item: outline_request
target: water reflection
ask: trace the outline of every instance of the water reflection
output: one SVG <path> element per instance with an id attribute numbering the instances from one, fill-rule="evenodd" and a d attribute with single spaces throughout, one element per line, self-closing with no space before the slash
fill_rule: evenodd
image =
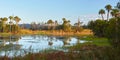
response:
<path id="1" fill-rule="evenodd" d="M 64 46 L 69 45 L 70 45 L 71 38 L 69 37 L 65 37 L 63 41 L 64 45 Z"/>
<path id="2" fill-rule="evenodd" d="M 0 39 L 0 51 L 4 51 L 4 50 L 7 51 L 7 50 L 13 50 L 14 49 L 14 50 L 17 50 L 20 49 L 21 46 L 18 44 L 18 40 L 20 39 L 20 36 L 14 37 L 13 35 L 11 39 L 8 39 L 6 38 L 4 39 L 4 38 Z M 14 38 L 13 37 L 14 37 Z"/>
<path id="3" fill-rule="evenodd" d="M 78 39 L 74 37 L 66 36 L 54 36 L 40 35 L 28 35 L 26 36 L 25 34 L 24 36 L 10 37 L 13 39 L 0 39 L 0 56 L 2 54 L 1 51 L 3 52 L 8 51 L 12 51 L 12 53 L 17 50 L 19 51 L 24 50 L 29 51 L 30 48 L 33 52 L 36 52 L 37 49 L 38 51 L 50 48 L 55 49 L 53 48 L 67 46 L 71 46 L 78 43 L 81 43 L 81 40 Z M 82 41 L 82 44 L 84 42 L 86 41 Z"/>

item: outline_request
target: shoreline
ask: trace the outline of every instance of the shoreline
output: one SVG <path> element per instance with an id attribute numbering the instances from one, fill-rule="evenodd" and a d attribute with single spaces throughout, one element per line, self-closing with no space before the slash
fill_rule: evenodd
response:
<path id="1" fill-rule="evenodd" d="M 93 31 L 92 33 L 91 30 L 87 29 L 82 30 L 84 31 L 78 32 L 69 31 L 71 32 L 65 32 L 61 30 L 38 30 L 34 31 L 25 29 L 21 29 L 19 33 L 0 33 L 0 38 L 1 36 L 6 37 L 10 36 L 10 34 L 13 35 L 47 35 L 60 36 L 84 36 L 93 35 Z"/>
<path id="2" fill-rule="evenodd" d="M 80 32 L 76 32 L 70 31 L 71 32 L 66 32 L 62 30 L 38 30 L 34 31 L 30 30 L 24 30 L 24 29 L 20 31 L 21 32 L 17 34 L 24 35 L 47 35 L 60 36 L 87 36 L 85 35 L 89 36 L 87 35 L 93 35 L 93 32 L 92 31 L 88 29 L 84 29 L 84 30 Z"/>

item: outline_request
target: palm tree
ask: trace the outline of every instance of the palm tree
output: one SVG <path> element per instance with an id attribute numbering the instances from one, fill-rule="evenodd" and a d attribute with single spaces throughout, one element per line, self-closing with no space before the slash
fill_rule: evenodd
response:
<path id="1" fill-rule="evenodd" d="M 109 4 L 105 6 L 106 9 L 108 13 L 107 14 L 107 21 L 109 19 L 109 15 L 110 11 L 112 8 L 113 7 Z"/>
<path id="2" fill-rule="evenodd" d="M 17 16 L 15 16 L 14 19 L 16 23 L 16 26 L 18 26 L 18 24 L 21 19 Z"/>
<path id="3" fill-rule="evenodd" d="M 2 23 L 3 18 L 0 18 L 0 32 L 2 32 L 3 22 Z"/>
<path id="4" fill-rule="evenodd" d="M 51 19 L 47 21 L 47 24 L 52 24 L 53 22 Z"/>
<path id="5" fill-rule="evenodd" d="M 9 19 L 7 17 L 3 17 L 5 18 L 2 18 L 2 25 L 3 29 L 2 27 L 2 31 L 3 33 L 6 29 L 5 30 L 6 25 L 6 21 Z"/>
<path id="6" fill-rule="evenodd" d="M 118 2 L 116 7 L 119 9 L 120 9 L 120 2 Z"/>
<path id="7" fill-rule="evenodd" d="M 53 28 L 53 30 L 56 29 L 57 25 L 58 27 L 58 22 L 59 21 L 55 20 Z"/>
<path id="8" fill-rule="evenodd" d="M 4 26 L 5 24 L 8 19 L 9 18 L 5 17 L 2 19 Z"/>
<path id="9" fill-rule="evenodd" d="M 63 30 L 68 31 L 72 30 L 71 29 L 70 20 L 66 20 L 66 18 L 62 18 L 63 22 L 62 26 Z"/>
<path id="10" fill-rule="evenodd" d="M 55 23 L 56 27 L 58 25 L 58 21 L 56 19 Z"/>
<path id="11" fill-rule="evenodd" d="M 52 27 L 53 22 L 54 23 L 51 19 L 47 21 L 48 27 L 49 30 L 51 26 Z"/>
<path id="12" fill-rule="evenodd" d="M 67 22 L 66 18 L 62 18 L 64 26 L 65 25 L 67 25 L 68 21 Z"/>
<path id="13" fill-rule="evenodd" d="M 10 22 L 11 25 L 13 18 L 13 16 L 9 16 Z"/>
<path id="14" fill-rule="evenodd" d="M 13 16 L 9 16 L 9 19 L 12 20 L 13 18 Z"/>
<path id="15" fill-rule="evenodd" d="M 9 16 L 8 18 L 10 19 L 10 23 L 9 21 L 10 27 L 10 32 L 12 32 L 12 26 L 11 26 L 13 22 L 12 23 L 13 17 L 14 16 Z"/>
<path id="16" fill-rule="evenodd" d="M 117 9 L 112 9 L 111 14 L 113 17 L 117 17 L 117 15 L 119 12 L 119 10 Z"/>
<path id="17" fill-rule="evenodd" d="M 103 14 L 105 14 L 105 10 L 104 9 L 100 9 L 99 12 L 100 16 L 101 14 L 102 20 L 104 20 Z"/>

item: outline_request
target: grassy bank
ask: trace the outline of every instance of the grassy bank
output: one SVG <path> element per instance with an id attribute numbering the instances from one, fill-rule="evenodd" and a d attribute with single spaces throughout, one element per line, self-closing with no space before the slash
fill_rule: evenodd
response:
<path id="1" fill-rule="evenodd" d="M 10 33 L 0 33 L 0 37 L 1 36 L 5 37 L 10 36 Z"/>
<path id="2" fill-rule="evenodd" d="M 83 51 L 85 48 L 85 50 L 90 48 L 88 47 L 92 45 L 93 48 L 94 46 L 97 47 L 95 46 L 100 47 L 111 47 L 111 44 L 110 44 L 108 39 L 106 38 L 101 38 L 90 35 L 88 36 L 79 36 L 78 39 L 83 41 L 87 41 L 83 43 L 78 43 L 75 45 L 71 46 L 63 47 L 63 49 L 69 49 L 71 51 L 75 51 L 73 50 L 77 51 L 82 50 L 79 48 L 83 48 Z"/>
<path id="3" fill-rule="evenodd" d="M 94 44 L 100 46 L 110 46 L 109 40 L 107 38 L 101 37 L 97 37 L 90 35 L 92 36 L 86 36 L 79 38 L 79 39 L 87 41 L 91 41 L 86 43 L 90 44 Z"/>
<path id="4" fill-rule="evenodd" d="M 91 35 L 94 34 L 90 31 L 92 30 L 86 29 L 82 30 L 84 31 L 79 32 L 69 31 L 71 32 L 66 32 L 62 30 L 36 30 L 34 31 L 26 29 L 22 29 L 17 33 L 0 33 L 0 36 L 9 36 L 10 34 L 15 35 L 35 35 L 33 34 L 42 35 L 49 35 L 62 36 L 82 36 Z"/>
<path id="5" fill-rule="evenodd" d="M 18 34 L 37 34 L 50 35 L 61 35 L 59 36 L 63 35 L 61 36 L 66 35 L 91 35 L 94 34 L 90 31 L 92 30 L 86 29 L 82 30 L 84 31 L 79 32 L 69 31 L 71 32 L 66 32 L 62 30 L 37 30 L 35 31 L 23 29 L 21 30 L 20 31 Z"/>

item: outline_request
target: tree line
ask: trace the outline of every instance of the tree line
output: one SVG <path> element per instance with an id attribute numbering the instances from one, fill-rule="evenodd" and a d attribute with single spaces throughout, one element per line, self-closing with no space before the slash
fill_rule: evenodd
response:
<path id="1" fill-rule="evenodd" d="M 20 18 L 17 16 L 11 16 L 7 17 L 1 17 L 0 20 L 0 32 L 3 33 L 13 32 L 16 33 L 19 31 L 19 25 L 18 24 L 21 19 L 22 18 Z"/>
<path id="2" fill-rule="evenodd" d="M 119 47 L 120 49 L 120 36 L 119 38 L 120 34 L 120 3 L 118 3 L 116 7 L 112 8 L 112 6 L 110 5 L 106 5 L 105 8 L 107 12 L 107 19 L 105 20 L 103 16 L 105 14 L 105 10 L 104 9 L 100 9 L 100 11 L 98 13 L 101 15 L 102 19 L 98 19 L 93 21 L 94 20 L 90 21 L 89 21 L 88 25 L 87 25 L 89 29 L 91 29 L 94 33 L 95 36 L 100 37 L 107 37 L 108 38 L 110 42 L 113 46 L 118 48 Z M 110 15 L 113 17 L 109 18 L 109 16 Z"/>
<path id="3" fill-rule="evenodd" d="M 51 20 L 53 19 L 48 20 L 46 23 L 39 23 L 37 24 L 36 22 L 32 22 L 29 27 L 28 29 L 33 30 L 61 30 L 67 32 L 74 31 L 75 32 L 79 32 L 83 30 L 82 25 L 82 21 L 81 23 L 80 19 L 78 19 L 78 23 L 77 21 L 73 26 L 70 22 L 70 20 L 65 19 L 67 18 L 62 18 L 62 24 L 59 24 L 57 20 L 55 21 Z M 22 28 L 26 29 L 27 27 L 26 28 L 24 24 L 20 26 L 22 27 L 20 28 Z"/>

